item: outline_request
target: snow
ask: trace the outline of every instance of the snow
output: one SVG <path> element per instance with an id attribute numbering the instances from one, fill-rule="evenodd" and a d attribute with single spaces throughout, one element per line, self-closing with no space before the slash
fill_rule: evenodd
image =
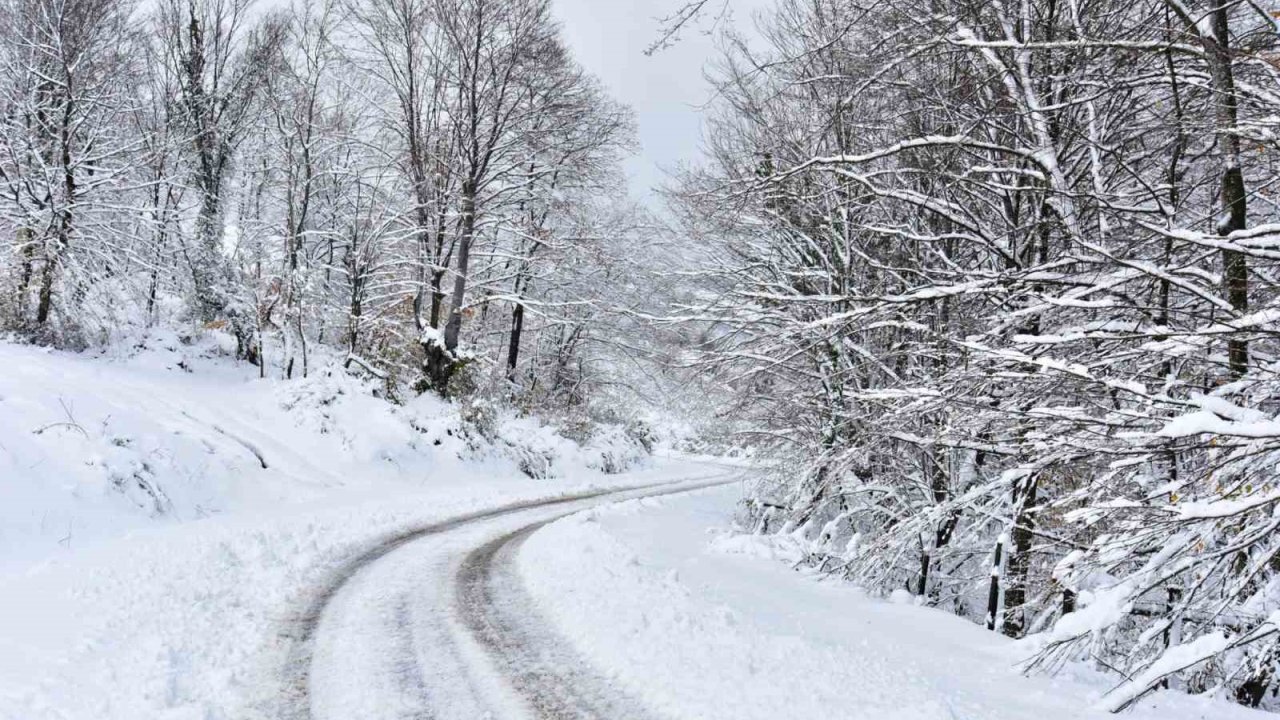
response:
<path id="1" fill-rule="evenodd" d="M 590 487 L 643 484 L 681 474 L 705 473 L 705 467 L 666 459 L 647 470 L 627 475 L 557 483 L 511 478 L 485 483 L 441 483 L 438 487 L 355 502 L 313 504 L 143 530 L 93 548 L 53 558 L 29 570 L 0 577 L 0 718 L 5 720 L 179 718 L 252 718 L 279 693 L 288 635 L 300 610 L 308 606 L 309 593 L 349 557 L 379 540 L 428 523 L 518 500 L 550 497 Z"/>
<path id="2" fill-rule="evenodd" d="M 1210 411 L 1202 410 L 1177 417 L 1170 421 L 1157 434 L 1162 437 L 1177 438 L 1189 437 L 1201 434 L 1212 434 L 1256 439 L 1265 438 L 1272 438 L 1280 436 L 1280 421 L 1272 420 L 1248 422 L 1225 420 Z"/>
<path id="3" fill-rule="evenodd" d="M 664 457 L 637 464 L 632 443 L 608 430 L 577 444 L 534 419 L 494 415 L 482 431 L 460 422 L 458 407 L 424 396 L 396 406 L 379 397 L 384 388 L 341 371 L 341 357 L 301 380 L 260 380 L 256 368 L 230 362 L 224 340 L 211 333 L 198 340 L 158 331 L 94 356 L 0 343 L 0 579 L 0 720 L 159 718 L 169 720 L 270 717 L 271 700 L 279 695 L 288 637 L 318 584 L 350 557 L 389 536 L 463 513 L 595 488 L 633 486 L 706 471 L 706 465 Z M 546 461 L 537 479 L 521 467 L 532 452 Z"/>
<path id="4" fill-rule="evenodd" d="M 428 326 L 421 331 L 419 342 L 425 347 L 432 347 L 445 348 L 445 343 L 443 333 L 439 330 L 433 327 Z"/>
<path id="5" fill-rule="evenodd" d="M 1066 641 L 1078 636 L 1101 632 L 1114 624 L 1131 610 L 1131 597 L 1134 589 L 1128 584 L 1120 584 L 1115 586 L 1094 590 L 1081 589 L 1079 592 L 1078 609 L 1065 615 L 1044 635 L 1034 637 L 1028 642 L 1043 646 L 1056 642 Z M 1087 583 L 1072 583 L 1078 587 Z"/>
<path id="6" fill-rule="evenodd" d="M 601 468 L 619 472 L 640 463 L 644 450 L 612 428 L 596 433 L 581 445 L 534 419 L 494 415 L 483 428 L 463 425 L 457 407 L 424 395 L 397 407 L 381 397 L 382 385 L 343 372 L 340 357 L 301 380 L 260 380 L 255 367 L 230 362 L 224 340 L 211 332 L 196 341 L 170 332 L 155 331 L 98 357 L 0 343 L 0 531 L 0 570 L 18 568 L 137 530 L 214 516 L 337 498 L 420 491 L 427 484 L 525 476 L 598 478 Z"/>
<path id="7" fill-rule="evenodd" d="M 728 532 L 734 507 L 743 490 L 731 487 L 660 500 L 630 501 L 558 521 L 528 539 L 519 560 L 529 591 L 551 622 L 590 660 L 621 686 L 643 698 L 658 716 L 673 718 L 733 718 L 737 720 L 793 718 L 940 720 L 1058 720 L 1113 717 L 1097 705 L 1110 687 L 1106 679 L 1077 667 L 1070 678 L 1021 677 L 1017 670 L 1026 648 L 948 613 L 916 605 L 908 595 L 893 603 L 869 597 L 859 589 L 789 570 L 790 553 L 760 539 L 746 539 Z M 1263 713 L 1174 692 L 1158 692 L 1137 703 L 1129 718 L 1170 720 L 1263 718 Z"/>
<path id="8" fill-rule="evenodd" d="M 1223 632 L 1213 632 L 1201 636 L 1188 643 L 1169 648 L 1153 663 L 1147 667 L 1109 696 L 1103 707 L 1114 712 L 1121 709 L 1133 698 L 1148 690 L 1167 674 L 1192 667 L 1224 651 L 1231 643 Z"/>

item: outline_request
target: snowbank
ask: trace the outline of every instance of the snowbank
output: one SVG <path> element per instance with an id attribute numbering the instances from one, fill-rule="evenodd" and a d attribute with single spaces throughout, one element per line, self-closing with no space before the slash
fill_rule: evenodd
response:
<path id="1" fill-rule="evenodd" d="M 607 426 L 576 443 L 539 420 L 494 411 L 484 427 L 465 420 L 459 407 L 425 395 L 398 406 L 382 398 L 381 384 L 346 373 L 338 362 L 314 362 L 310 377 L 288 381 L 257 378 L 257 368 L 230 361 L 234 343 L 214 332 L 193 340 L 170 331 L 156 331 L 93 356 L 0 343 L 0 567 L 12 569 L 144 528 L 345 496 L 416 491 L 441 483 L 519 476 L 585 478 L 641 467 L 649 457 L 639 442 Z"/>

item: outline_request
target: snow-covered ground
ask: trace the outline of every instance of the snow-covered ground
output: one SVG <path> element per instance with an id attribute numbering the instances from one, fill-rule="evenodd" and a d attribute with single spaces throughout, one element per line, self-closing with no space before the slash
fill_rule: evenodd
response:
<path id="1" fill-rule="evenodd" d="M 583 655 L 628 692 L 643 699 L 659 717 L 744 720 L 789 718 L 857 720 L 1056 720 L 1115 717 L 1095 706 L 1107 686 L 1083 669 L 1070 678 L 1022 677 L 1016 669 L 1020 656 L 1017 644 L 950 614 L 900 602 L 871 599 L 854 588 L 792 572 L 786 562 L 789 550 L 768 539 L 728 533 L 733 507 L 742 490 L 731 487 L 666 498 L 629 501 L 562 519 L 532 536 L 523 547 L 518 564 L 536 604 Z M 1222 702 L 1166 692 L 1148 698 L 1128 715 L 1141 720 L 1233 720 L 1271 716 Z"/>
<path id="2" fill-rule="evenodd" d="M 168 720 L 252 717 L 251 710 L 280 689 L 281 668 L 298 615 L 309 605 L 311 592 L 349 557 L 405 530 L 465 513 L 522 500 L 555 496 L 589 487 L 635 485 L 676 477 L 706 475 L 706 466 L 665 459 L 651 468 L 626 475 L 555 483 L 526 479 L 467 486 L 456 484 L 356 502 L 345 499 L 333 506 L 320 503 L 133 532 L 127 537 L 52 559 L 26 572 L 0 577 L 0 716 L 3 720 L 164 718 Z"/>
<path id="3" fill-rule="evenodd" d="M 598 468 L 608 462 L 624 465 L 638 454 L 613 433 L 580 447 L 530 418 L 505 417 L 494 421 L 488 437 L 460 421 L 458 408 L 425 395 L 398 406 L 376 397 L 377 384 L 359 379 L 320 357 L 308 379 L 258 379 L 256 367 L 232 362 L 214 334 L 195 340 L 158 330 L 95 357 L 0 342 L 0 569 L 21 567 L 136 530 L 219 515 L 266 511 L 317 501 L 334 502 L 454 485 L 492 484 L 533 474 L 585 480 L 601 477 Z"/>
<path id="4" fill-rule="evenodd" d="M 599 467 L 633 451 L 613 437 L 579 446 L 532 419 L 498 418 L 487 437 L 459 420 L 457 408 L 423 396 L 398 407 L 376 397 L 370 384 L 332 367 L 319 367 L 306 380 L 260 380 L 253 367 L 231 363 L 212 337 L 190 343 L 171 333 L 159 332 L 95 357 L 0 343 L 0 702 L 2 720 L 57 718 L 240 718 L 277 687 L 286 639 L 314 589 L 337 565 L 388 536 L 463 513 L 595 488 L 629 486 L 706 472 L 705 466 L 676 460 L 646 460 L 627 475 L 605 475 Z"/>

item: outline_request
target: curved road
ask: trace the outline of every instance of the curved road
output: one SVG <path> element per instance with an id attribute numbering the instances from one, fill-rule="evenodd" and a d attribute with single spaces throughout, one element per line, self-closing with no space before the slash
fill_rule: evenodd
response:
<path id="1" fill-rule="evenodd" d="M 397 536 L 355 557 L 338 570 L 299 620 L 292 642 L 282 716 L 294 720 L 493 719 L 650 718 L 650 712 L 590 670 L 575 652 L 543 625 L 521 587 L 513 561 L 521 543 L 544 524 L 593 506 L 625 499 L 679 493 L 732 482 L 728 471 L 714 475 L 624 490 L 603 491 L 507 506 L 439 523 Z"/>

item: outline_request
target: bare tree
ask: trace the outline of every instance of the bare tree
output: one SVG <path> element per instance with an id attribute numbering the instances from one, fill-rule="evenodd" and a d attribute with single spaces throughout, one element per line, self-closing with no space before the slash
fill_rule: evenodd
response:
<path id="1" fill-rule="evenodd" d="M 518 81 L 522 73 L 546 71 L 538 63 L 557 60 L 554 30 L 547 0 L 521 0 L 517 2 L 496 2 L 492 0 L 437 0 L 437 14 L 445 41 L 443 50 L 448 53 L 447 72 L 454 98 L 455 120 L 451 128 L 459 173 L 459 225 L 449 314 L 441 336 L 430 336 L 425 344 L 428 378 L 439 392 L 446 393 L 450 379 L 462 359 L 459 352 L 471 258 L 482 200 L 507 173 L 515 146 L 510 135 L 541 109 L 530 102 L 529 88 Z"/>
<path id="2" fill-rule="evenodd" d="M 253 120 L 256 103 L 269 75 L 276 70 L 287 26 L 281 14 L 269 14 L 259 20 L 251 17 L 252 0 L 167 0 L 159 6 L 156 25 L 167 58 L 178 80 L 178 102 L 193 159 L 193 183 L 200 196 L 194 244 L 187 250 L 194 284 L 196 315 L 207 323 L 226 318 L 246 352 L 247 314 L 236 305 L 230 269 L 223 250 L 225 213 L 224 188 L 238 145 Z"/>
<path id="3" fill-rule="evenodd" d="M 0 172 L 8 204 L 5 212 L 16 227 L 18 256 L 22 257 L 17 289 L 17 315 L 24 315 L 28 292 L 34 282 L 37 298 L 33 321 L 37 329 L 46 325 L 53 311 L 55 288 L 89 210 L 88 201 L 95 192 L 121 179 L 114 163 L 121 164 L 125 141 L 115 126 L 129 107 L 128 83 L 134 72 L 134 36 L 129 21 L 132 6 L 111 0 L 11 0 L 0 7 L 0 26 L 4 49 L 0 69 L 4 90 Z"/>

